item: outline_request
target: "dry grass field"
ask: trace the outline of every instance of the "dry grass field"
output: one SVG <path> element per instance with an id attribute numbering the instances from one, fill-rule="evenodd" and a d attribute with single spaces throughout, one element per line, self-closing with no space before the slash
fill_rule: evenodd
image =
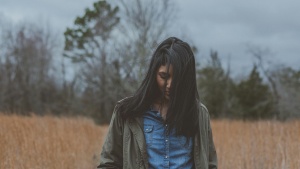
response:
<path id="1" fill-rule="evenodd" d="M 213 121 L 212 125 L 214 138 L 219 160 L 220 169 L 300 169 L 300 121 L 292 121 L 283 123 L 274 121 L 245 122 L 239 121 L 227 121 Z"/>
<path id="2" fill-rule="evenodd" d="M 90 169 L 95 168 L 99 160 L 99 155 L 101 148 L 103 135 L 106 135 L 106 127 L 101 127 L 97 126 L 90 120 L 79 118 L 72 118 L 40 117 L 21 117 L 14 115 L 10 116 L 0 115 L 0 169 Z"/>
<path id="3" fill-rule="evenodd" d="M 22 117 L 14 115 L 9 116 L 0 114 L 0 169 L 90 169 L 95 168 L 99 161 L 99 155 L 104 135 L 106 134 L 107 127 L 103 127 L 97 126 L 90 120 L 79 118 L 35 117 Z M 231 121 L 223 120 L 221 121 L 213 121 L 212 125 L 215 142 L 219 160 L 219 169 L 300 169 L 300 121 L 293 121 L 284 123 L 269 121 L 251 122 Z"/>

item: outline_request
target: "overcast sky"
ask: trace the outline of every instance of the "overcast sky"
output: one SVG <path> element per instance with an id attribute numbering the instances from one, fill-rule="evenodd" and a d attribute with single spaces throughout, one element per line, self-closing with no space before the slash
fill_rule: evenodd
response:
<path id="1" fill-rule="evenodd" d="M 177 5 L 177 19 L 179 31 L 193 41 L 195 45 L 199 50 L 200 59 L 208 56 L 211 49 L 217 50 L 224 64 L 230 56 L 232 67 L 237 68 L 234 70 L 248 70 L 252 67 L 253 59 L 247 51 L 247 44 L 258 46 L 263 49 L 268 48 L 271 54 L 265 59 L 275 64 L 284 64 L 299 69 L 300 65 L 300 0 L 254 0 L 250 1 L 234 0 L 212 0 L 208 1 L 192 0 L 175 0 Z M 59 32 L 63 32 L 67 26 L 72 26 L 74 20 L 76 16 L 82 15 L 85 8 L 90 7 L 95 0 L 0 0 L 0 16 L 4 17 L 15 22 L 21 21 L 40 22 L 44 20 L 51 24 L 53 28 Z"/>

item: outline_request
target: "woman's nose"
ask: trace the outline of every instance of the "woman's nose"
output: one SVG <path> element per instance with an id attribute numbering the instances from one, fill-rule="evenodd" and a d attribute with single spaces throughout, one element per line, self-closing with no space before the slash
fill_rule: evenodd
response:
<path id="1" fill-rule="evenodd" d="M 172 81 L 172 78 L 169 78 L 167 81 L 167 86 L 165 86 L 169 89 L 171 85 Z"/>

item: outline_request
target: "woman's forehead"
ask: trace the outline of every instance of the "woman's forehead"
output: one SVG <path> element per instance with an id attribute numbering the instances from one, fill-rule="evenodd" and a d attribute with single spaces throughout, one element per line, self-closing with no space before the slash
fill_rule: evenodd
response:
<path id="1" fill-rule="evenodd" d="M 173 71 L 173 67 L 170 63 L 169 68 L 169 72 L 168 69 L 168 65 L 162 65 L 158 68 L 158 72 L 167 72 L 172 73 Z"/>

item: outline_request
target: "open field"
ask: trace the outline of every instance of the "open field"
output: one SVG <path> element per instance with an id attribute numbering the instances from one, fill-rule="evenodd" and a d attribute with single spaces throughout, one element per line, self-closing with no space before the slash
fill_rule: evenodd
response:
<path id="1" fill-rule="evenodd" d="M 101 127 L 97 126 L 90 120 L 79 118 L 75 119 L 48 117 L 30 117 L 8 116 L 0 115 L 0 169 L 90 169 L 95 168 L 99 160 L 99 155 L 101 148 L 103 135 L 105 135 L 106 127 Z"/>
<path id="2" fill-rule="evenodd" d="M 95 168 L 99 161 L 99 155 L 104 135 L 106 134 L 107 127 L 97 126 L 90 120 L 79 118 L 35 117 L 22 117 L 14 115 L 9 116 L 0 114 L 0 169 L 90 169 Z M 219 159 L 219 169 L 300 169 L 300 121 L 292 121 L 284 123 L 271 121 L 249 122 L 233 121 L 223 120 L 221 121 L 213 121 L 212 125 L 215 143 Z"/>
<path id="3" fill-rule="evenodd" d="M 270 121 L 248 122 L 236 121 L 215 121 L 212 123 L 214 138 L 219 160 L 220 169 L 300 169 L 300 121 L 293 121 L 282 123 L 280 122 Z"/>

